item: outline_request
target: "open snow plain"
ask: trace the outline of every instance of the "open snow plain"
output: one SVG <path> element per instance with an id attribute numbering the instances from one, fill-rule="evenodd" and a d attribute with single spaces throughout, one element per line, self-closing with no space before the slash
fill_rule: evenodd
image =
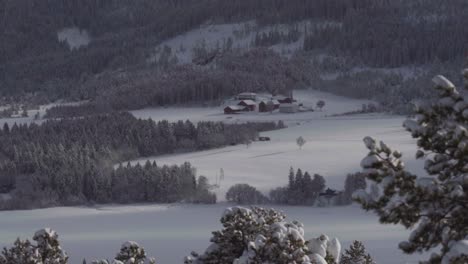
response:
<path id="1" fill-rule="evenodd" d="M 137 117 L 157 120 L 166 119 L 170 120 L 189 119 L 195 122 L 201 120 L 219 120 L 230 122 L 273 120 L 282 120 L 290 127 L 261 134 L 272 138 L 270 142 L 255 142 L 248 148 L 243 145 L 193 153 L 172 155 L 150 158 L 160 164 L 178 164 L 189 160 L 197 169 L 199 175 L 205 175 L 214 183 L 222 167 L 224 171 L 224 180 L 220 181 L 220 188 L 216 190 L 219 200 L 223 200 L 226 190 L 235 183 L 248 183 L 265 192 L 272 188 L 285 185 L 290 166 L 323 175 L 330 187 L 342 190 L 346 174 L 358 171 L 360 161 L 367 153 L 362 141 L 363 137 L 369 135 L 384 141 L 391 146 L 402 151 L 408 168 L 413 172 L 422 173 L 422 163 L 414 160 L 415 142 L 402 127 L 404 117 L 379 114 L 329 117 L 329 115 L 360 109 L 365 101 L 347 99 L 318 92 L 299 91 L 294 95 L 307 106 L 313 104 L 319 99 L 324 99 L 326 104 L 324 112 L 309 112 L 293 114 L 266 114 L 252 113 L 230 116 L 222 115 L 222 108 L 177 108 L 149 109 L 132 112 Z M 216 205 L 149 205 L 54 208 L 28 211 L 12 211 L 0 212 L 0 246 L 10 245 L 18 235 L 29 239 L 37 229 L 48 226 L 59 232 L 64 248 L 69 251 L 72 263 L 80 263 L 84 257 L 88 259 L 113 257 L 122 243 L 128 240 L 135 240 L 145 247 L 149 255 L 154 255 L 161 264 L 183 263 L 183 257 L 193 250 L 200 252 L 208 246 L 212 231 L 220 229 L 219 218 L 228 204 L 221 203 Z M 408 231 L 399 226 L 380 225 L 376 216 L 361 210 L 357 205 L 346 207 L 317 208 L 311 207 L 272 206 L 285 212 L 290 218 L 304 222 L 307 238 L 316 237 L 323 233 L 339 238 L 346 248 L 354 239 L 363 241 L 369 251 L 379 264 L 417 263 L 419 256 L 406 256 L 397 249 L 397 244 L 408 236 Z M 300 135 L 308 141 L 301 151 L 295 142 Z M 145 159 L 132 162 L 145 162 Z"/>
<path id="2" fill-rule="evenodd" d="M 166 264 L 178 264 L 183 263 L 183 257 L 193 251 L 201 252 L 208 246 L 212 231 L 220 229 L 219 218 L 227 204 L 207 205 L 146 205 L 124 206 L 108 206 L 96 208 L 55 208 L 26 211 L 9 211 L 0 213 L 0 247 L 10 244 L 18 235 L 24 238 L 32 236 L 35 230 L 45 226 L 53 227 L 59 234 L 64 248 L 69 252 L 71 263 L 80 264 L 84 256 L 89 260 L 95 258 L 111 258 L 117 253 L 122 243 L 128 240 L 138 241 L 144 247 L 148 254 L 157 257 L 157 263 Z M 364 241 L 368 250 L 379 264 L 417 263 L 418 256 L 406 256 L 397 249 L 397 244 L 407 237 L 407 231 L 398 226 L 384 226 L 379 224 L 377 219 L 373 214 L 364 212 L 357 206 L 325 208 L 280 206 L 274 206 L 286 213 L 291 220 L 295 219 L 304 223 L 307 238 L 316 237 L 323 233 L 340 239 L 344 247 L 348 247 L 351 242 L 356 239 Z"/>

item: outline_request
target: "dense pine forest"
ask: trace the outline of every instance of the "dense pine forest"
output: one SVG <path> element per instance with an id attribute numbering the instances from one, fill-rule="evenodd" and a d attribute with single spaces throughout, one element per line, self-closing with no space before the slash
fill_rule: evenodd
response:
<path id="1" fill-rule="evenodd" d="M 55 120 L 49 120 L 39 124 L 5 126 L 0 132 L 0 192 L 12 194 L 11 199 L 0 205 L 0 208 L 9 209 L 90 203 L 154 201 L 158 202 L 193 201 L 214 202 L 215 198 L 206 191 L 206 179 L 197 179 L 202 184 L 198 184 L 194 169 L 188 164 L 170 167 L 166 166 L 160 167 L 155 164 L 120 166 L 114 170 L 114 164 L 139 157 L 146 157 L 172 153 L 208 149 L 235 144 L 244 144 L 256 139 L 259 131 L 270 130 L 280 128 L 274 123 L 225 124 L 218 122 L 201 122 L 194 124 L 190 121 L 171 123 L 164 121 L 140 120 L 127 113 L 115 113 L 106 115 L 95 115 L 82 118 Z M 202 190 L 196 186 L 205 186 Z"/>
<path id="2" fill-rule="evenodd" d="M 396 104 L 405 105 L 413 98 L 432 97 L 422 91 L 422 81 L 435 71 L 446 74 L 460 68 L 467 51 L 468 30 L 465 24 L 468 5 L 464 0 L 430 1 L 344 0 L 260 0 L 256 1 L 242 0 L 229 1 L 215 0 L 155 0 L 58 1 L 0 0 L 1 23 L 0 40 L 0 93 L 7 102 L 22 100 L 35 104 L 61 99 L 76 100 L 95 100 L 100 104 L 117 109 L 131 109 L 159 105 L 215 101 L 245 90 L 282 93 L 294 88 L 311 87 L 357 97 L 376 99 L 394 109 Z M 253 20 L 260 26 L 283 23 L 294 25 L 286 34 L 272 31 L 267 34 L 258 34 L 249 50 L 241 50 L 226 44 L 218 50 L 215 60 L 202 65 L 191 64 L 181 65 L 170 58 L 174 51 L 169 48 L 157 62 L 149 60 L 156 46 L 165 40 L 206 24 L 241 23 Z M 58 41 L 57 32 L 71 26 L 86 31 L 90 37 L 89 45 L 71 49 L 64 41 Z M 423 67 L 424 75 L 408 80 L 397 74 L 377 75 L 366 68 Z M 291 56 L 283 56 L 264 50 L 280 42 L 292 42 L 300 40 L 300 34 L 304 37 L 300 49 Z M 342 75 L 332 82 L 319 77 L 322 72 L 345 71 L 352 68 L 365 69 L 356 74 Z M 342 87 L 341 83 L 351 83 L 360 90 L 353 93 Z M 308 26 L 299 26 L 300 21 L 309 21 Z"/>

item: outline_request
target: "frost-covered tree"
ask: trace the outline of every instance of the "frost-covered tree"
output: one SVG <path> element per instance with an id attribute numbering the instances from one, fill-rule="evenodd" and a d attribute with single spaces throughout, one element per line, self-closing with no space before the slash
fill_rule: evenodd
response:
<path id="1" fill-rule="evenodd" d="M 365 145 L 370 151 L 368 155 L 361 163 L 367 179 L 377 184 L 382 191 L 378 198 L 373 198 L 367 193 L 363 191 L 356 193 L 354 197 L 367 210 L 372 210 L 378 214 L 382 223 L 402 224 L 407 228 L 414 228 L 408 240 L 400 243 L 399 247 L 406 253 L 422 252 L 441 248 L 439 253 L 433 253 L 428 263 L 468 263 L 468 129 L 468 103 L 465 98 L 448 79 L 442 76 L 436 76 L 433 80 L 439 93 L 439 100 L 431 104 L 419 104 L 416 108 L 415 118 L 405 121 L 404 126 L 417 140 L 418 150 L 415 157 L 426 159 L 424 167 L 429 177 L 417 176 L 405 170 L 404 164 L 401 160 L 401 152 L 393 151 L 384 143 L 377 144 L 375 140 L 369 137 L 364 138 Z M 464 70 L 463 74 L 468 88 L 468 70 Z"/>
<path id="2" fill-rule="evenodd" d="M 58 240 L 58 234 L 53 230 L 49 228 L 38 230 L 33 237 L 33 240 L 36 241 L 37 245 L 35 249 L 38 253 L 43 264 L 66 264 L 68 260 L 68 257 L 65 251 L 62 249 Z"/>
<path id="3" fill-rule="evenodd" d="M 318 238 L 309 240 L 305 240 L 303 225 L 297 221 L 289 222 L 285 221 L 286 216 L 276 210 L 253 207 L 249 209 L 241 207 L 227 208 L 221 219 L 224 228 L 220 231 L 213 232 L 212 243 L 203 254 L 198 254 L 192 251 L 192 255 L 185 258 L 185 263 L 202 264 L 210 263 L 215 264 L 219 263 L 232 264 L 269 263 L 293 263 L 310 264 L 314 263 L 327 264 L 326 259 L 332 259 L 331 263 L 339 263 L 340 252 L 341 248 L 339 241 L 335 238 L 330 240 L 327 236 L 323 235 Z"/>
<path id="4" fill-rule="evenodd" d="M 33 246 L 29 240 L 22 241 L 24 240 L 17 239 L 14 243 L 13 247 L 9 248 L 10 249 L 4 248 L 1 256 L 0 254 L 0 264 L 35 264 L 40 261 L 40 256 Z"/>
<path id="5" fill-rule="evenodd" d="M 148 259 L 147 258 L 146 253 L 144 249 L 137 243 L 133 241 L 129 241 L 124 243 L 121 247 L 120 251 L 117 255 L 115 259 L 115 260 L 120 261 L 125 264 L 146 264 L 144 263 L 154 264 L 155 262 L 154 258 Z"/>
<path id="6" fill-rule="evenodd" d="M 317 108 L 319 108 L 320 112 L 322 110 L 325 105 L 325 101 L 321 100 L 319 100 L 316 104 Z"/>
<path id="7" fill-rule="evenodd" d="M 236 184 L 229 188 L 228 192 L 226 194 L 226 200 L 232 202 L 239 204 L 262 204 L 268 202 L 268 198 L 259 191 L 254 187 L 247 184 Z"/>
<path id="8" fill-rule="evenodd" d="M 366 252 L 365 247 L 362 242 L 354 240 L 349 249 L 346 249 L 344 254 L 342 254 L 340 264 L 375 264 L 375 263 L 370 255 Z"/>
<path id="9" fill-rule="evenodd" d="M 65 251 L 62 249 L 58 240 L 58 234 L 53 230 L 49 228 L 38 230 L 33 237 L 33 239 L 36 243 L 35 245 L 27 240 L 23 241 L 18 238 L 11 249 L 4 248 L 4 249 L 0 258 L 0 263 L 3 264 L 64 264 L 68 263 L 68 257 Z"/>
<path id="10" fill-rule="evenodd" d="M 301 150 L 302 148 L 306 143 L 307 141 L 301 136 L 296 139 L 296 143 L 299 147 Z"/>
<path id="11" fill-rule="evenodd" d="M 363 189 L 366 189 L 367 185 L 365 180 L 365 176 L 361 173 L 356 173 L 354 174 L 348 174 L 345 181 L 344 190 L 343 192 L 339 194 L 339 198 L 340 204 L 344 205 L 348 205 L 352 203 L 352 195 L 355 191 Z"/>

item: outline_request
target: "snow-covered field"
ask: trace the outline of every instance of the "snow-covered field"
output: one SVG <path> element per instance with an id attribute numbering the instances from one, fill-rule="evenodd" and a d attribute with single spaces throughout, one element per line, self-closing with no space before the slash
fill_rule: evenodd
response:
<path id="1" fill-rule="evenodd" d="M 273 188 L 286 184 L 289 167 L 300 168 L 312 174 L 317 173 L 323 175 L 330 187 L 342 190 L 346 174 L 359 171 L 359 164 L 361 160 L 367 153 L 362 141 L 365 136 L 371 136 L 384 141 L 388 144 L 403 152 L 408 167 L 414 172 L 421 173 L 422 163 L 414 160 L 415 142 L 402 126 L 405 117 L 379 114 L 329 117 L 331 115 L 360 109 L 363 103 L 370 103 L 363 100 L 354 100 L 311 90 L 301 90 L 294 93 L 295 98 L 306 105 L 314 105 L 317 101 L 322 99 L 327 102 L 323 112 L 307 112 L 292 114 L 272 113 L 259 113 L 253 112 L 235 115 L 224 115 L 221 108 L 171 108 L 147 109 L 132 112 L 136 116 L 142 118 L 151 118 L 155 120 L 166 119 L 173 121 L 186 118 L 193 121 L 208 120 L 231 122 L 260 121 L 272 121 L 283 120 L 289 127 L 285 129 L 263 133 L 261 134 L 272 139 L 268 142 L 255 142 L 249 147 L 242 145 L 192 153 L 161 156 L 148 159 L 155 160 L 159 165 L 168 164 L 178 164 L 188 161 L 197 168 L 199 175 L 206 175 L 214 184 L 222 168 L 224 172 L 224 180 L 220 182 L 220 188 L 216 190 L 219 199 L 223 200 L 225 193 L 230 186 L 237 183 L 248 183 L 265 192 Z M 301 151 L 296 144 L 296 140 L 300 135 L 308 141 Z M 144 163 L 148 158 L 132 161 Z"/>
<path id="2" fill-rule="evenodd" d="M 326 104 L 323 111 L 309 112 L 303 112 L 292 114 L 275 112 L 271 114 L 269 113 L 248 112 L 240 114 L 230 115 L 223 114 L 223 106 L 215 107 L 180 107 L 158 108 L 151 108 L 133 111 L 132 114 L 138 118 L 147 119 L 176 121 L 189 119 L 193 122 L 210 120 L 213 121 L 222 121 L 230 123 L 253 121 L 276 121 L 281 120 L 288 124 L 296 124 L 301 122 L 305 122 L 318 119 L 322 119 L 328 116 L 361 109 L 362 104 L 372 103 L 368 100 L 358 100 L 346 98 L 315 90 L 295 90 L 293 94 L 295 99 L 302 103 L 307 107 L 315 107 L 318 100 L 324 100 Z M 228 99 L 225 104 L 229 104 Z"/>
<path id="3" fill-rule="evenodd" d="M 262 191 L 266 191 L 286 184 L 289 167 L 300 168 L 312 174 L 317 173 L 323 175 L 331 188 L 343 189 L 345 174 L 360 171 L 359 163 L 367 152 L 362 142 L 362 138 L 368 135 L 383 140 L 388 144 L 403 152 L 406 163 L 411 170 L 419 173 L 423 165 L 413 158 L 416 150 L 414 141 L 401 125 L 403 121 L 403 117 L 381 116 L 355 116 L 345 118 L 341 117 L 325 118 L 302 122 L 298 125 L 281 130 L 263 133 L 262 135 L 271 137 L 271 142 L 255 142 L 249 147 L 242 145 L 193 153 L 171 155 L 152 158 L 160 165 L 167 164 L 179 164 L 187 161 L 197 168 L 199 175 L 206 175 L 213 183 L 222 168 L 224 172 L 224 179 L 221 183 L 221 187 L 217 190 L 219 198 L 222 199 L 227 189 L 235 183 L 249 183 Z M 296 144 L 296 139 L 301 135 L 308 141 L 301 151 Z M 144 163 L 145 159 L 134 161 Z"/>
<path id="4" fill-rule="evenodd" d="M 198 205 L 181 205 L 173 206 L 157 205 L 109 206 L 97 208 L 56 208 L 27 211 L 20 211 L 0 212 L 0 246 L 5 246 L 12 242 L 19 235 L 24 238 L 32 236 L 35 230 L 46 226 L 51 227 L 59 233 L 63 246 L 69 253 L 72 264 L 79 264 L 85 256 L 89 259 L 98 258 L 111 258 L 117 253 L 121 244 L 127 240 L 139 241 L 149 254 L 157 257 L 157 262 L 163 264 L 172 264 L 183 263 L 183 257 L 193 251 L 201 252 L 208 246 L 212 231 L 220 229 L 219 219 L 223 211 L 228 205 L 219 204 L 210 206 Z M 320 208 L 279 206 L 275 207 L 285 212 L 291 220 L 298 220 L 304 223 L 307 238 L 316 237 L 323 233 L 340 239 L 344 247 L 348 247 L 352 240 L 360 240 L 364 241 L 368 250 L 379 264 L 415 263 L 419 256 L 405 256 L 397 248 L 397 243 L 407 238 L 407 231 L 398 226 L 381 226 L 374 215 L 365 212 L 356 206 L 328 208 Z"/>
<path id="5" fill-rule="evenodd" d="M 171 121 L 189 119 L 193 121 L 208 120 L 235 122 L 274 120 L 283 120 L 290 127 L 262 134 L 271 137 L 271 142 L 255 142 L 248 148 L 244 145 L 193 153 L 154 157 L 158 164 L 178 164 L 189 160 L 198 170 L 198 174 L 207 176 L 213 182 L 223 167 L 225 177 L 216 191 L 221 201 L 228 187 L 236 183 L 248 183 L 265 192 L 274 187 L 286 185 L 289 166 L 323 175 L 331 188 L 342 189 L 346 174 L 358 171 L 360 161 L 367 154 L 361 138 L 368 135 L 384 140 L 390 145 L 402 151 L 407 165 L 414 172 L 421 173 L 422 164 L 414 160 L 415 142 L 402 127 L 403 117 L 379 114 L 330 117 L 331 115 L 360 109 L 362 104 L 369 102 L 360 100 L 352 100 L 315 91 L 295 91 L 295 97 L 306 105 L 314 105 L 320 99 L 326 100 L 326 105 L 323 112 L 308 112 L 293 114 L 250 113 L 230 116 L 224 115 L 221 107 L 209 108 L 162 108 L 133 111 L 134 115 L 141 118 L 151 118 L 155 120 L 167 119 Z M 132 240 L 140 242 L 147 250 L 150 255 L 155 255 L 161 264 L 182 263 L 182 258 L 193 250 L 201 252 L 208 245 L 212 230 L 220 229 L 219 218 L 227 204 L 222 203 L 215 205 L 155 205 L 109 206 L 93 208 L 55 208 L 27 211 L 0 212 L 0 246 L 9 245 L 18 235 L 30 238 L 35 230 L 47 226 L 57 230 L 66 249 L 70 252 L 72 263 L 80 263 L 83 257 L 99 258 L 113 257 L 123 241 Z M 407 237 L 408 232 L 401 227 L 380 225 L 376 216 L 362 211 L 358 206 L 325 208 L 277 206 L 291 218 L 305 223 L 307 238 L 315 237 L 323 233 L 340 238 L 346 248 L 353 239 L 362 240 L 379 264 L 415 263 L 419 256 L 406 256 L 397 249 L 397 244 Z M 295 141 L 301 135 L 308 143 L 299 151 Z"/>

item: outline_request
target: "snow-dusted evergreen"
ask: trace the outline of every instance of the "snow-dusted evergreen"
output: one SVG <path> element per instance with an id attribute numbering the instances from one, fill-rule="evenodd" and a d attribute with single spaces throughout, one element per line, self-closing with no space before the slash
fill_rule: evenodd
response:
<path id="1" fill-rule="evenodd" d="M 247 184 L 237 184 L 231 187 L 230 187 L 225 196 L 227 201 L 234 202 L 238 204 L 261 204 L 269 202 L 268 198 L 259 191 L 254 187 Z"/>
<path id="2" fill-rule="evenodd" d="M 377 184 L 383 191 L 381 196 L 372 197 L 364 191 L 356 192 L 355 197 L 365 209 L 375 211 L 380 217 L 381 222 L 386 223 L 401 224 L 408 228 L 413 228 L 408 240 L 400 243 L 399 247 L 406 253 L 410 253 L 440 249 L 440 253 L 433 253 L 427 263 L 468 263 L 468 129 L 468 99 L 466 92 L 468 85 L 468 71 L 464 69 L 463 74 L 465 78 L 465 91 L 460 92 L 456 88 L 449 80 L 442 76 L 437 76 L 433 79 L 440 98 L 432 104 L 421 104 L 417 105 L 414 119 L 405 120 L 404 126 L 417 140 L 418 150 L 416 154 L 416 158 L 426 158 L 424 168 L 430 177 L 418 177 L 405 170 L 405 166 L 401 160 L 401 152 L 393 151 L 383 142 L 378 143 L 368 136 L 363 140 L 370 152 L 361 164 L 368 179 Z"/>
<path id="3" fill-rule="evenodd" d="M 62 249 L 58 240 L 58 234 L 53 230 L 49 228 L 38 230 L 33 237 L 33 241 L 37 241 L 35 245 L 27 240 L 24 241 L 17 239 L 13 247 L 9 249 L 5 248 L 0 256 L 0 263 L 3 264 L 64 264 L 68 263 L 68 257 L 65 251 Z"/>
<path id="4" fill-rule="evenodd" d="M 356 240 L 351 244 L 350 248 L 345 250 L 341 257 L 341 261 L 340 264 L 376 264 L 373 260 L 369 253 L 366 252 L 365 247 L 362 242 Z"/>
<path id="5" fill-rule="evenodd" d="M 321 264 L 334 263 L 339 263 L 341 247 L 340 243 L 337 238 L 330 239 L 325 235 L 309 240 L 305 240 L 303 225 L 297 221 L 289 222 L 285 220 L 286 216 L 284 214 L 273 209 L 266 209 L 255 207 L 249 209 L 241 207 L 227 208 L 222 217 L 221 222 L 224 228 L 220 231 L 213 232 L 212 243 L 203 254 L 198 254 L 194 252 L 185 258 L 185 264 L 229 263 L 238 264 L 265 263 L 297 263 L 308 264 L 317 263 Z"/>
<path id="6" fill-rule="evenodd" d="M 0 264 L 69 264 L 69 259 L 67 253 L 61 248 L 57 233 L 53 230 L 49 228 L 45 228 L 36 232 L 33 237 L 36 244 L 32 243 L 28 240 L 21 240 L 18 238 L 14 243 L 13 247 L 9 248 L 4 248 L 0 256 Z M 147 257 L 144 249 L 137 242 L 129 241 L 122 244 L 120 251 L 112 261 L 104 260 L 95 260 L 90 263 L 94 264 L 156 264 L 155 259 Z M 82 263 L 87 264 L 86 259 Z"/>

